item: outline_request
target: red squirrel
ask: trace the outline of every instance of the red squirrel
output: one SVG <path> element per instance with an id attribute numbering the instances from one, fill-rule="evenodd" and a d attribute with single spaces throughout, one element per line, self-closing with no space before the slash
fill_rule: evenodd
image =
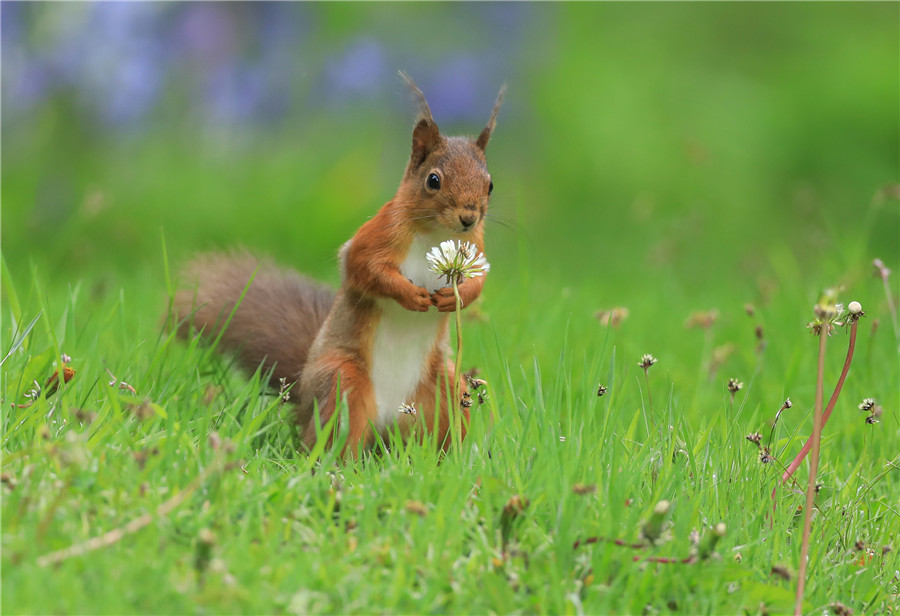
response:
<path id="1" fill-rule="evenodd" d="M 505 87 L 501 89 L 487 125 L 476 138 L 442 136 L 422 92 L 404 73 L 400 73 L 418 102 L 418 117 L 413 130 L 411 155 L 397 192 L 339 251 L 341 286 L 335 295 L 328 287 L 247 256 L 206 255 L 195 259 L 185 271 L 196 287 L 179 292 L 174 300 L 182 338 L 190 335 L 190 324 L 208 338 L 214 337 L 240 297 L 255 270 L 256 275 L 221 338 L 220 347 L 235 352 L 243 368 L 272 370 L 271 384 L 294 383 L 291 394 L 303 444 L 310 449 L 316 441 L 315 404 L 323 426 L 335 412 L 337 392 L 346 397 L 349 414 L 348 438 L 342 454 L 352 456 L 374 444 L 376 432 L 383 436 L 396 423 L 405 439 L 419 421 L 444 450 L 449 446 L 450 406 L 447 392 L 467 392 L 466 382 L 448 358 L 448 315 L 456 310 L 456 299 L 445 278 L 429 270 L 426 253 L 446 239 L 470 242 L 484 253 L 484 223 L 493 187 L 484 154 L 495 126 Z M 466 278 L 458 286 L 462 307 L 468 307 L 481 293 L 485 276 Z M 469 418 L 468 409 L 455 399 L 458 416 L 462 416 L 462 437 Z M 416 415 L 400 413 L 401 405 L 414 406 Z"/>

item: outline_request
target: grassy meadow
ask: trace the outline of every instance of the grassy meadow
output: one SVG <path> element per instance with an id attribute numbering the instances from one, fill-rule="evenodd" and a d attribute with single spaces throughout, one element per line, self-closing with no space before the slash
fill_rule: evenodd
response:
<path id="1" fill-rule="evenodd" d="M 804 613 L 897 614 L 900 604 L 900 419 L 897 305 L 900 253 L 898 4 L 477 4 L 294 5 L 305 51 L 284 75 L 299 102 L 277 120 L 216 123 L 184 110 L 190 91 L 179 73 L 144 120 L 122 127 L 90 116 L 70 84 L 25 110 L 15 108 L 10 81 L 3 86 L 0 449 L 0 611 L 7 614 L 354 613 L 775 614 L 793 612 L 808 461 L 799 466 L 796 486 L 779 478 L 812 432 L 819 341 L 806 327 L 825 288 L 863 306 L 852 365 L 822 439 Z M 331 451 L 298 452 L 286 404 L 259 373 L 248 378 L 211 347 L 177 340 L 163 324 L 181 265 L 195 252 L 243 247 L 337 285 L 336 249 L 395 191 L 408 156 L 413 107 L 394 71 L 407 69 L 429 98 L 438 124 L 447 134 L 480 132 L 503 79 L 510 88 L 487 154 L 495 186 L 486 236 L 491 269 L 481 302 L 465 312 L 463 368 L 476 367 L 489 385 L 462 448 L 441 459 L 430 446 L 394 444 L 353 463 L 339 463 Z M 321 94 L 328 59 L 360 38 L 387 49 L 377 95 Z M 827 338 L 824 396 L 827 401 L 842 370 L 850 339 L 846 327 Z M 456 110 L 437 66 L 458 84 L 478 83 L 470 108 Z M 4 29 L 4 77 L 17 70 L 11 35 Z M 50 43 L 56 30 L 36 28 L 23 50 Z M 49 381 L 66 354 L 74 374 L 67 383 Z M 893 271 L 886 286 L 871 263 L 877 258 Z M 858 410 L 864 398 L 875 398 L 882 415 Z M 433 37 L 414 31 L 424 23 L 443 24 Z M 638 364 L 645 353 L 659 360 L 645 371 Z M 466 45 L 469 56 L 443 61 Z M 662 522 L 653 512 L 667 500 Z"/>

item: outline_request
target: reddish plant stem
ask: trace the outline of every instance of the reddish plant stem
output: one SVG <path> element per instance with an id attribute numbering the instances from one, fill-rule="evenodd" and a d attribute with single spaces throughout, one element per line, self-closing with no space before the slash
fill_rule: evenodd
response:
<path id="1" fill-rule="evenodd" d="M 810 471 L 806 494 L 801 550 L 794 614 L 798 616 L 802 616 L 803 612 L 802 606 L 808 567 L 809 553 L 809 543 L 812 513 L 816 491 L 816 483 L 819 459 L 822 429 L 824 424 L 823 411 L 823 405 L 824 395 L 823 391 L 825 354 L 828 335 L 824 330 L 819 333 L 819 350 L 817 374 L 813 432 L 810 439 L 812 455 L 810 462 Z"/>
<path id="2" fill-rule="evenodd" d="M 849 371 L 850 366 L 854 353 L 858 322 L 854 321 L 851 325 L 848 350 L 840 377 L 823 415 L 823 427 L 830 417 Z M 812 447 L 812 440 L 810 437 L 801 450 L 788 466 L 781 477 L 781 483 L 784 483 L 793 476 L 794 472 L 797 470 Z M 772 491 L 772 499 L 775 500 L 777 487 Z"/>
<path id="3" fill-rule="evenodd" d="M 646 548 L 648 544 L 640 543 L 629 543 L 621 539 L 594 536 L 581 540 L 577 540 L 573 545 L 573 549 L 586 545 L 604 542 L 637 550 L 642 550 Z M 696 560 L 696 556 L 690 556 L 683 558 L 672 557 L 650 556 L 645 557 L 636 554 L 633 558 L 634 562 L 644 561 L 665 564 L 693 564 Z"/>
<path id="4" fill-rule="evenodd" d="M 692 556 L 684 558 L 658 557 L 653 556 L 644 558 L 636 555 L 632 557 L 634 562 L 643 561 L 666 564 L 692 564 L 696 561 L 696 557 Z"/>
<path id="5" fill-rule="evenodd" d="M 616 539 L 596 536 L 592 536 L 583 540 L 579 539 L 573 545 L 573 549 L 577 549 L 579 546 L 603 542 L 613 543 L 618 546 L 627 547 L 634 549 L 644 549 L 647 544 L 639 543 L 629 543 L 621 539 Z"/>

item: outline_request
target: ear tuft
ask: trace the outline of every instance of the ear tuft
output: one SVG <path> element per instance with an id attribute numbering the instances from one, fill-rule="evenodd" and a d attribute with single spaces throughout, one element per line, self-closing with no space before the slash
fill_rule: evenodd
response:
<path id="1" fill-rule="evenodd" d="M 409 75 L 402 71 L 398 71 L 399 75 L 411 92 L 416 100 L 418 111 L 418 119 L 422 120 L 423 119 L 433 122 L 433 120 L 430 108 L 424 95 Z"/>
<path id="2" fill-rule="evenodd" d="M 496 125 L 496 121 L 507 86 L 505 82 L 500 90 L 494 105 L 488 124 L 482 131 L 476 141 L 476 146 L 484 152 L 490 139 L 492 133 Z"/>
<path id="3" fill-rule="evenodd" d="M 439 129 L 432 116 L 430 108 L 423 93 L 406 73 L 399 71 L 400 76 L 410 90 L 416 100 L 418 111 L 418 119 L 413 132 L 412 145 L 412 151 L 410 161 L 410 169 L 417 169 L 432 151 L 437 147 L 441 140 Z"/>

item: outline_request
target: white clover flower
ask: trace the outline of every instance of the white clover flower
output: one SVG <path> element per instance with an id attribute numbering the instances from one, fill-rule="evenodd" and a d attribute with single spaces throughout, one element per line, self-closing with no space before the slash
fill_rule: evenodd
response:
<path id="1" fill-rule="evenodd" d="M 485 275 L 490 269 L 490 265 L 483 254 L 479 252 L 476 246 L 470 242 L 448 240 L 443 242 L 438 246 L 431 249 L 426 255 L 430 270 L 446 278 L 448 285 L 455 279 L 458 284 L 464 278 L 472 278 Z"/>

